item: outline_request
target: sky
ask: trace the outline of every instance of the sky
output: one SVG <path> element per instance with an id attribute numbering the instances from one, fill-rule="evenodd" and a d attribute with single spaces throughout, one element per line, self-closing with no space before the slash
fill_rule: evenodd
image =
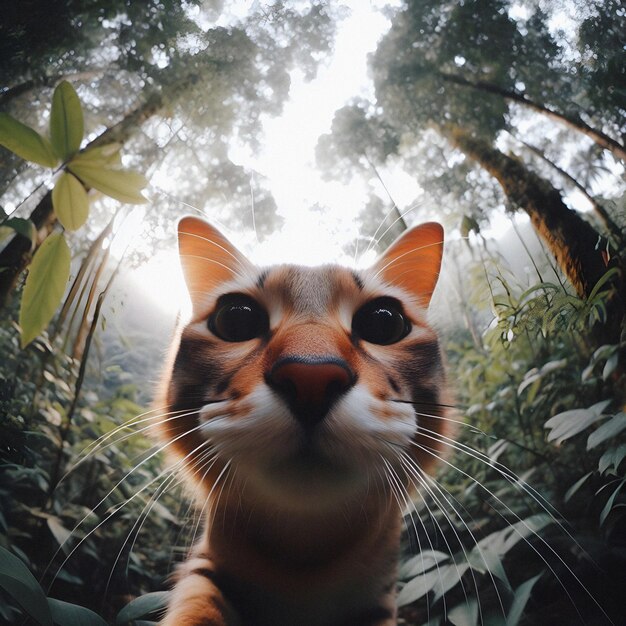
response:
<path id="1" fill-rule="evenodd" d="M 343 3 L 350 9 L 349 16 L 339 24 L 332 56 L 320 67 L 315 80 L 306 83 L 300 71 L 293 72 L 289 98 L 280 117 L 264 119 L 264 146 L 258 155 L 252 155 L 244 146 L 231 146 L 229 155 L 234 162 L 254 170 L 265 176 L 278 206 L 278 213 L 285 219 L 283 227 L 261 242 L 256 241 L 254 233 L 225 232 L 231 241 L 245 252 L 253 262 L 263 265 L 286 262 L 314 265 L 326 262 L 352 264 L 355 260 L 344 248 L 359 235 L 355 219 L 367 200 L 364 182 L 356 181 L 347 186 L 341 183 L 323 181 L 315 165 L 315 146 L 320 135 L 329 132 L 335 111 L 355 97 L 371 95 L 373 88 L 367 69 L 367 55 L 375 50 L 379 40 L 391 24 L 376 8 L 391 4 L 388 0 L 380 1 L 351 0 Z M 167 308 L 177 308 L 176 301 L 186 299 L 175 250 L 159 254 L 137 271 L 138 281 L 149 297 Z M 419 188 L 411 177 L 383 171 L 385 182 L 401 209 L 419 194 Z M 163 300 L 163 291 L 177 295 Z M 366 257 L 361 260 L 365 264 L 374 259 Z"/>

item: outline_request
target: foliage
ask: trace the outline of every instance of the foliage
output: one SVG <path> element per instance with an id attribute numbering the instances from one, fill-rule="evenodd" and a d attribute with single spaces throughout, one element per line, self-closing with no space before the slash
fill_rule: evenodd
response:
<path id="1" fill-rule="evenodd" d="M 84 225 L 89 213 L 88 189 L 93 188 L 126 203 L 142 203 L 146 201 L 140 192 L 147 183 L 146 179 L 140 174 L 120 168 L 119 146 L 107 146 L 79 152 L 84 133 L 82 108 L 74 88 L 66 81 L 61 81 L 54 91 L 50 116 L 50 140 L 4 113 L 0 113 L 0 143 L 24 159 L 53 169 L 55 174 L 60 160 L 61 169 L 52 192 L 52 206 L 58 220 L 65 230 L 74 231 Z M 22 333 L 22 346 L 28 345 L 49 323 L 62 300 L 70 274 L 70 252 L 62 232 L 46 238 L 34 259 L 26 281 L 19 320 Z M 6 219 L 5 225 L 13 227 L 20 235 L 24 233 L 23 223 Z"/>

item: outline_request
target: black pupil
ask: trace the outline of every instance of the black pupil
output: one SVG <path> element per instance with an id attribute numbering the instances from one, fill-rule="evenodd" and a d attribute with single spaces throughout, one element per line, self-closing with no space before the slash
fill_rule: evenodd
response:
<path id="1" fill-rule="evenodd" d="M 221 339 L 231 342 L 240 342 L 256 338 L 267 332 L 269 328 L 269 320 L 266 311 L 250 297 L 244 294 L 230 294 L 219 298 L 215 311 L 209 318 L 209 329 Z"/>
<path id="2" fill-rule="evenodd" d="M 403 314 L 401 304 L 393 298 L 378 298 L 362 306 L 354 316 L 352 323 L 352 331 L 358 337 L 370 343 L 385 345 L 396 343 L 406 336 L 410 330 L 410 324 Z"/>

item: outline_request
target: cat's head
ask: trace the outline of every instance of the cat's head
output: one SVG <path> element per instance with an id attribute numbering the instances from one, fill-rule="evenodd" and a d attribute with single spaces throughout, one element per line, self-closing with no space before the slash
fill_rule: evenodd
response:
<path id="1" fill-rule="evenodd" d="M 161 436 L 208 494 L 227 469 L 252 493 L 288 506 L 315 505 L 357 494 L 391 480 L 392 470 L 405 486 L 419 482 L 418 474 L 432 465 L 443 446 L 439 439 L 449 434 L 442 404 L 445 384 L 437 336 L 426 320 L 426 311 L 438 278 L 443 246 L 443 231 L 438 224 L 428 223 L 406 232 L 368 270 L 356 271 L 332 264 L 314 268 L 287 265 L 259 268 L 250 263 L 223 235 L 202 220 L 189 217 L 179 223 L 180 258 L 193 307 L 192 319 L 179 332 L 164 386 L 165 401 L 172 415 L 161 424 Z"/>

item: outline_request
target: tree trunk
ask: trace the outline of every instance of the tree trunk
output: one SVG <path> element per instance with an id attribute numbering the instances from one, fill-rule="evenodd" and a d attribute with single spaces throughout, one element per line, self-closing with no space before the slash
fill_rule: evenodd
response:
<path id="1" fill-rule="evenodd" d="M 436 72 L 436 75 L 444 81 L 477 90 L 501 96 L 505 99 L 518 103 L 534 111 L 556 120 L 592 139 L 596 144 L 609 151 L 618 159 L 626 162 L 626 148 L 617 141 L 601 131 L 590 126 L 579 117 L 561 113 L 544 105 L 531 100 L 521 93 L 504 89 L 495 84 L 484 81 L 471 81 L 461 76 L 449 74 L 442 72 Z"/>
<path id="2" fill-rule="evenodd" d="M 544 162 L 556 171 L 561 176 L 577 189 L 585 196 L 611 236 L 615 239 L 618 246 L 623 245 L 623 236 L 620 227 L 612 218 L 606 209 L 588 192 L 586 188 L 582 185 L 572 176 L 543 154 L 543 152 L 536 147 L 529 144 L 520 138 L 511 134 L 515 139 Z"/>
<path id="3" fill-rule="evenodd" d="M 0 253 L 0 306 L 5 304 L 21 273 L 28 265 L 32 256 L 30 241 L 21 235 L 15 235 Z M 123 143 L 149 118 L 158 113 L 163 104 L 160 94 L 153 94 L 147 101 L 132 111 L 121 121 L 105 131 L 85 147 L 85 150 L 113 143 Z M 45 238 L 57 221 L 53 211 L 51 191 L 47 191 L 29 217 L 39 232 L 41 241 Z"/>
<path id="4" fill-rule="evenodd" d="M 471 135 L 459 127 L 450 126 L 439 130 L 454 146 L 476 162 L 497 179 L 510 201 L 528 214 L 535 229 L 555 257 L 560 268 L 569 279 L 579 296 L 585 298 L 589 296 L 597 282 L 603 277 L 610 267 L 603 253 L 602 247 L 597 245 L 600 239 L 598 232 L 575 212 L 565 205 L 558 190 L 547 181 L 527 169 L 522 162 L 501 152 L 485 141 Z M 620 274 L 607 287 L 613 291 L 607 303 L 607 322 L 600 334 L 605 341 L 618 341 L 624 310 L 622 291 L 623 283 L 623 268 L 619 265 Z M 611 263 L 617 264 L 618 260 L 614 258 Z"/>

